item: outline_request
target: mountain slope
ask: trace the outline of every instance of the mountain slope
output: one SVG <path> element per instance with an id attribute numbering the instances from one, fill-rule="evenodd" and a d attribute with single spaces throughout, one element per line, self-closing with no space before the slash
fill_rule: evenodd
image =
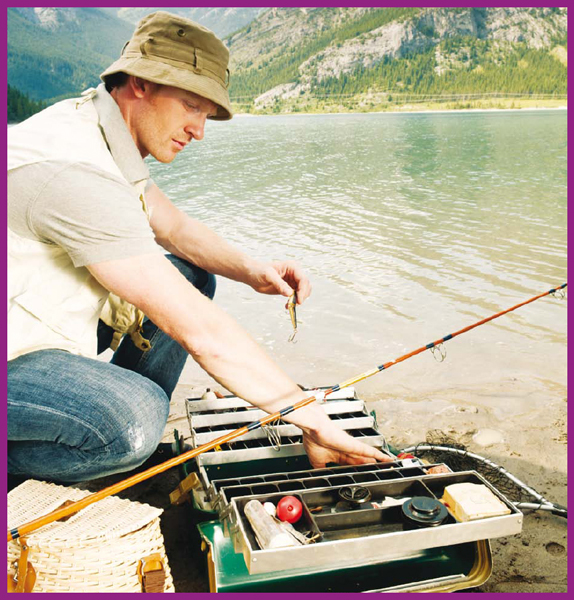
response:
<path id="1" fill-rule="evenodd" d="M 565 8 L 422 8 L 416 7 L 356 8 L 161 8 L 194 19 L 221 34 L 232 31 L 225 40 L 231 51 L 231 97 L 238 111 L 263 111 L 322 110 L 331 106 L 351 110 L 385 109 L 398 99 L 419 95 L 522 94 L 566 95 L 567 69 L 567 13 Z M 8 8 L 8 83 L 33 99 L 51 102 L 99 83 L 99 72 L 116 59 L 138 20 L 157 8 L 20 8 Z"/>
<path id="2" fill-rule="evenodd" d="M 424 94 L 494 92 L 521 94 L 543 93 L 548 94 L 566 94 L 565 50 L 567 31 L 567 9 L 551 8 L 437 8 L 287 9 L 271 9 L 228 40 L 234 67 L 231 82 L 232 97 L 239 105 L 282 110 L 288 104 L 300 105 L 311 99 L 391 91 Z"/>
<path id="3" fill-rule="evenodd" d="M 31 98 L 51 102 L 63 97 L 76 95 L 84 89 L 99 84 L 99 74 L 118 57 L 126 41 L 130 38 L 136 23 L 144 16 L 158 10 L 166 10 L 192 19 L 213 30 L 221 37 L 239 29 L 266 10 L 265 8 L 171 8 L 160 7 L 132 8 L 71 8 L 17 7 L 8 9 L 8 80 L 10 84 L 28 94 Z"/>
<path id="4" fill-rule="evenodd" d="M 8 82 L 37 100 L 52 99 L 63 96 L 77 94 L 87 87 L 97 85 L 100 73 L 119 55 L 124 44 L 132 34 L 133 27 L 127 23 L 94 8 L 8 8 Z"/>

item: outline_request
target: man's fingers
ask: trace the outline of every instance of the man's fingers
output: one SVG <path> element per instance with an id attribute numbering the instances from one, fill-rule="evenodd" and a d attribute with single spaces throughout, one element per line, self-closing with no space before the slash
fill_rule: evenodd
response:
<path id="1" fill-rule="evenodd" d="M 311 285 L 308 279 L 301 269 L 297 264 L 292 264 L 294 265 L 290 265 L 291 277 L 296 286 L 297 290 L 297 304 L 300 305 L 308 298 L 311 292 Z"/>
<path id="2" fill-rule="evenodd" d="M 297 290 L 297 304 L 300 305 L 308 298 L 311 292 L 311 285 L 307 277 L 297 263 L 290 261 L 273 263 L 273 266 L 280 279 L 288 284 L 292 290 L 289 295 L 293 294 L 293 290 Z M 284 295 L 282 288 L 276 288 Z"/>
<path id="3" fill-rule="evenodd" d="M 356 439 L 340 428 L 334 426 L 328 431 L 322 430 L 319 436 L 314 440 L 316 444 L 330 450 L 336 458 L 336 462 L 351 464 L 360 464 L 376 462 L 388 462 L 394 460 L 376 448 L 360 441 Z"/>
<path id="4" fill-rule="evenodd" d="M 304 275 L 303 278 L 299 283 L 297 294 L 297 304 L 301 304 L 310 296 L 312 288 L 310 282 Z"/>
<path id="5" fill-rule="evenodd" d="M 359 465 L 364 464 L 371 464 L 377 462 L 374 458 L 341 454 L 340 456 L 340 460 L 339 464 Z"/>
<path id="6" fill-rule="evenodd" d="M 377 462 L 393 462 L 395 458 L 393 458 L 387 454 L 375 449 L 376 450 L 376 454 L 374 456 Z"/>
<path id="7" fill-rule="evenodd" d="M 286 297 L 290 297 L 294 292 L 293 288 L 285 281 L 281 277 L 279 273 L 275 269 L 271 269 L 268 274 L 269 281 L 275 288 L 280 294 Z"/>
<path id="8" fill-rule="evenodd" d="M 376 451 L 372 455 L 364 454 L 348 454 L 340 453 L 340 458 L 347 464 L 368 464 L 378 462 L 390 462 L 393 460 L 382 452 Z"/>
<path id="9" fill-rule="evenodd" d="M 342 439 L 339 448 L 340 453 L 345 454 L 349 457 L 367 459 L 371 459 L 362 461 L 364 462 L 392 462 L 393 459 L 381 451 L 374 447 L 359 441 L 348 434 L 345 434 L 346 444 Z"/>

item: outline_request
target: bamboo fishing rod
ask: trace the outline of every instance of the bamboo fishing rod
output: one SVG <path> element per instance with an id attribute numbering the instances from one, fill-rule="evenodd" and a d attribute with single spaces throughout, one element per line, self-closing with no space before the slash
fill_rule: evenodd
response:
<path id="1" fill-rule="evenodd" d="M 567 282 L 560 286 L 540 294 L 493 315 L 401 356 L 394 360 L 380 365 L 373 369 L 325 390 L 317 391 L 310 396 L 291 406 L 285 407 L 279 411 L 260 419 L 162 463 L 74 502 L 8 531 L 7 536 L 8 542 L 28 534 L 44 526 L 69 516 L 96 502 L 122 491 L 145 480 L 196 457 L 201 454 L 240 437 L 246 433 L 260 428 L 293 412 L 310 404 L 319 398 L 323 399 L 332 393 L 361 381 L 425 351 L 436 347 L 443 343 L 486 323 L 546 296 L 566 288 Z"/>

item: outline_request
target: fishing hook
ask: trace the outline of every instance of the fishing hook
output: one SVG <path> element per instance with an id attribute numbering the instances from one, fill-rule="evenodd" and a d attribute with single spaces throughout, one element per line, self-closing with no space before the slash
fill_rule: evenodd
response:
<path id="1" fill-rule="evenodd" d="M 277 419 L 262 426 L 262 428 L 270 443 L 273 449 L 278 452 L 281 447 L 281 436 L 279 432 L 280 419 Z"/>

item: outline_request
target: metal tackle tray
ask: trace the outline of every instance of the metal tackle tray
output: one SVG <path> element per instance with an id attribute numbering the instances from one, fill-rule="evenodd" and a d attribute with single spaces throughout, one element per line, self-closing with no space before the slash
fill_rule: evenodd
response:
<path id="1" fill-rule="evenodd" d="M 247 496 L 253 496 L 278 493 L 290 494 L 304 490 L 312 490 L 335 488 L 343 486 L 363 485 L 368 482 L 375 482 L 414 477 L 426 474 L 428 469 L 437 465 L 430 465 L 426 466 L 415 464 L 404 465 L 402 460 L 393 462 L 379 463 L 352 466 L 336 466 L 329 468 L 279 473 L 272 473 L 256 476 L 252 475 L 244 477 L 221 479 L 213 479 L 208 490 L 208 497 L 213 507 L 219 511 L 220 518 L 225 518 L 228 514 L 228 509 L 232 499 Z"/>
<path id="2" fill-rule="evenodd" d="M 244 514 L 244 506 L 249 500 L 257 499 L 263 502 L 277 496 L 268 494 L 232 498 L 229 519 L 229 529 L 236 552 L 242 552 L 249 574 L 279 571 L 287 563 L 290 569 L 354 566 L 394 559 L 432 548 L 455 545 L 519 533 L 522 527 L 522 513 L 475 471 L 434 475 L 428 475 L 361 484 L 370 491 L 371 498 L 379 504 L 378 508 L 344 510 L 338 513 L 332 509 L 337 505 L 338 488 L 300 490 L 298 495 L 313 515 L 314 525 L 323 536 L 315 543 L 296 547 L 260 550 L 250 525 Z M 463 482 L 479 483 L 488 487 L 509 509 L 509 514 L 459 523 L 450 512 L 444 524 L 417 529 L 404 529 L 400 514 L 402 502 L 414 496 L 422 496 L 438 499 L 442 497 L 446 485 Z M 319 506 L 321 511 L 315 512 Z"/>

